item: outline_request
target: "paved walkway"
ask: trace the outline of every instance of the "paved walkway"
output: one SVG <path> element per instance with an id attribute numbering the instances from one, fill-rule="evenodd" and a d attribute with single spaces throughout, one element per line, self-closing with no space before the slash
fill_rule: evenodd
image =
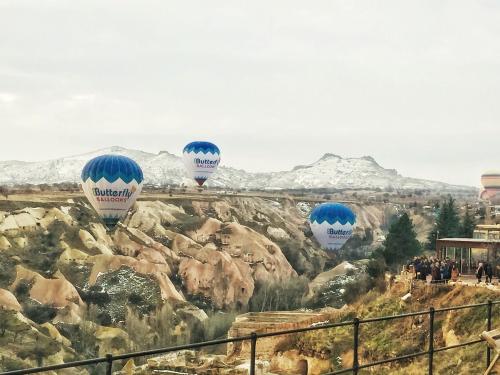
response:
<path id="1" fill-rule="evenodd" d="M 462 275 L 457 282 L 450 282 L 451 285 L 464 285 L 478 287 L 488 288 L 488 289 L 500 292 L 500 287 L 499 280 L 495 277 L 492 284 L 487 284 L 485 283 L 485 279 L 483 276 L 482 282 L 478 283 L 477 279 L 475 276 L 471 275 Z"/>
<path id="2" fill-rule="evenodd" d="M 477 278 L 473 275 L 461 275 L 456 282 L 449 281 L 448 285 L 464 285 L 472 287 L 480 287 L 489 289 L 500 293 L 500 283 L 499 279 L 495 277 L 492 284 L 486 284 L 484 276 L 482 280 L 481 284 L 477 282 Z M 412 273 L 404 272 L 396 277 L 396 281 L 409 283 L 407 284 L 411 285 L 414 279 L 414 275 Z M 437 285 L 436 283 L 431 285 Z M 421 281 L 422 283 L 425 281 Z M 438 284 L 442 284 L 441 282 Z"/>

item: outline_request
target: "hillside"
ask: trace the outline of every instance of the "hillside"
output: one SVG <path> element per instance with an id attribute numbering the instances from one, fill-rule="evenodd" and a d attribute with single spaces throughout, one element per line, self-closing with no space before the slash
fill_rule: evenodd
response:
<path id="1" fill-rule="evenodd" d="M 26 207 L 24 202 L 0 200 L 0 330 L 0 371 L 57 363 L 99 355 L 175 344 L 214 335 L 203 324 L 216 311 L 246 309 L 258 285 L 297 279 L 298 275 L 283 253 L 279 245 L 265 235 L 265 231 L 249 219 L 246 225 L 239 223 L 257 214 L 245 201 L 194 202 L 180 201 L 166 203 L 158 201 L 140 201 L 122 227 L 108 234 L 85 201 L 79 199 Z M 283 229 L 287 236 L 294 234 L 296 243 L 304 242 L 305 251 L 312 258 L 326 257 L 299 230 L 299 211 L 292 211 L 286 218 L 290 225 L 288 230 Z M 256 201 L 260 207 L 260 220 L 270 222 L 284 216 L 279 207 Z M 304 259 L 304 266 L 315 272 L 311 263 Z"/>
<path id="2" fill-rule="evenodd" d="M 366 319 L 397 315 L 413 312 L 428 311 L 431 305 L 436 309 L 462 305 L 484 303 L 490 300 L 498 300 L 500 292 L 486 288 L 455 285 L 418 286 L 412 290 L 411 300 L 402 301 L 401 297 L 408 292 L 407 284 L 398 283 L 384 292 L 374 290 L 361 297 L 352 305 L 339 309 L 328 308 L 314 311 L 275 312 L 255 313 L 238 316 L 230 331 L 233 337 L 247 335 L 251 332 L 265 333 L 333 322 L 350 321 L 355 317 Z M 259 339 L 257 343 L 258 373 L 271 375 L 286 374 L 299 374 L 318 375 L 352 367 L 353 357 L 353 336 L 352 325 L 322 330 L 316 330 L 298 334 Z M 383 360 L 423 352 L 429 348 L 429 314 L 415 316 L 379 322 L 362 323 L 359 333 L 359 360 L 362 365 Z M 246 375 L 249 361 L 249 345 L 228 345 L 227 354 L 212 355 L 199 351 L 183 351 L 150 359 L 147 364 L 135 366 L 131 360 L 120 374 L 150 375 L 161 372 L 177 371 L 182 373 Z M 434 348 L 438 349 L 477 340 L 480 333 L 486 329 L 486 309 L 482 307 L 443 312 L 436 311 L 434 322 Z M 466 347 L 434 352 L 433 373 L 437 375 L 466 375 L 483 373 L 486 361 L 486 345 L 481 342 Z M 416 358 L 403 360 L 359 370 L 359 374 L 402 375 L 418 375 L 427 373 L 428 363 L 427 354 Z M 493 312 L 494 325 L 498 322 L 499 306 L 495 305 Z"/>
<path id="3" fill-rule="evenodd" d="M 298 166 L 289 171 L 265 173 L 251 173 L 221 165 L 213 179 L 209 180 L 208 186 L 238 189 L 363 189 L 429 190 L 436 192 L 458 192 L 475 194 L 476 188 L 459 186 L 433 181 L 403 177 L 394 170 L 382 168 L 372 157 L 352 158 L 344 158 L 331 154 L 327 154 L 310 165 Z M 170 185 L 183 185 L 190 186 L 195 185 L 186 175 L 181 158 L 168 152 L 162 152 L 155 154 L 118 147 L 112 147 L 85 154 L 46 161 L 36 162 L 6 161 L 0 162 L 0 184 L 14 185 L 19 184 L 48 184 L 68 182 L 79 182 L 80 173 L 86 161 L 96 156 L 111 153 L 128 156 L 137 161 L 143 169 L 147 183 L 161 186 Z M 223 165 L 231 164 L 222 158 Z"/>
<path id="4" fill-rule="evenodd" d="M 287 197 L 202 196 L 178 195 L 158 200 L 144 198 L 138 201 L 124 223 L 112 232 L 107 232 L 84 198 L 75 194 L 47 193 L 41 200 L 39 195 L 14 195 L 0 200 L 0 334 L 0 371 L 59 363 L 112 353 L 119 353 L 223 337 L 238 314 L 246 311 L 293 310 L 306 306 L 315 309 L 327 306 L 339 308 L 366 291 L 365 261 L 353 259 L 350 264 L 337 254 L 325 253 L 312 238 L 306 222 L 312 203 Z M 351 203 L 359 222 L 343 256 L 366 256 L 366 252 L 376 248 L 386 233 L 387 224 L 402 208 L 394 203 Z M 394 290 L 390 300 L 376 292 L 370 293 L 352 308 L 364 316 L 400 312 L 407 308 L 422 308 L 432 300 L 422 295 L 413 300 L 419 303 L 403 307 L 398 299 L 404 290 Z M 416 224 L 419 236 L 424 239 L 432 221 L 432 215 L 416 208 L 408 211 Z M 322 351 L 330 338 L 304 336 L 300 350 Z M 384 345 L 366 350 L 366 359 L 399 349 L 385 341 Z M 465 294 L 455 293 L 441 300 L 463 303 Z M 102 368 L 81 369 L 81 374 L 101 374 Z M 345 341 L 345 348 L 352 338 L 341 334 L 337 339 Z M 337 353 L 348 362 L 348 351 Z M 374 332 L 372 340 L 380 340 Z"/>
<path id="5" fill-rule="evenodd" d="M 11 369 L 80 359 L 112 352 L 116 353 L 218 337 L 226 333 L 236 311 L 259 310 L 272 302 L 272 308 L 292 309 L 300 307 L 309 282 L 319 274 L 337 265 L 341 260 L 322 251 L 310 235 L 306 222 L 312 203 L 287 198 L 231 197 L 188 199 L 181 195 L 163 200 L 139 200 L 124 224 L 111 233 L 107 232 L 85 200 L 73 194 L 69 200 L 62 193 L 43 200 L 39 196 L 20 195 L 0 199 L 0 302 L 4 334 L 0 339 L 0 369 Z M 358 251 L 373 249 L 384 234 L 382 227 L 398 212 L 390 204 L 374 203 L 369 205 L 352 204 L 359 218 L 357 230 L 348 248 Z M 429 218 L 415 214 L 415 220 L 428 225 Z M 274 301 L 264 296 L 270 293 L 285 297 Z M 338 295 L 335 304 L 344 304 L 342 295 Z M 42 351 L 36 348 L 41 339 L 45 343 Z"/>
<path id="6" fill-rule="evenodd" d="M 407 285 L 398 282 L 393 288 L 382 294 L 372 291 L 338 314 L 336 320 L 346 320 L 356 316 L 363 319 L 402 314 L 407 312 L 428 311 L 431 306 L 436 309 L 454 306 L 481 303 L 500 299 L 500 293 L 489 289 L 457 285 L 442 285 L 427 287 L 422 284 L 412 290 L 412 298 L 404 302 L 400 299 L 408 292 Z M 360 332 L 360 363 L 368 363 L 388 358 L 426 351 L 428 347 L 429 324 L 428 315 L 362 325 Z M 435 348 L 444 347 L 478 339 L 480 333 L 486 330 L 486 308 L 480 308 L 436 313 L 435 320 Z M 352 328 L 343 327 L 327 331 L 314 331 L 303 335 L 295 344 L 297 349 L 311 353 L 326 351 L 330 352 L 340 360 L 333 367 L 338 369 L 352 365 Z M 486 346 L 481 343 L 472 346 L 436 353 L 434 360 L 434 373 L 443 375 L 452 374 L 480 374 L 484 371 Z M 373 369 L 360 371 L 360 374 L 374 373 L 384 375 L 422 374 L 422 368 L 428 368 L 428 358 L 423 356 L 418 359 L 374 367 Z M 500 306 L 495 306 L 493 313 L 494 325 L 498 323 Z"/>

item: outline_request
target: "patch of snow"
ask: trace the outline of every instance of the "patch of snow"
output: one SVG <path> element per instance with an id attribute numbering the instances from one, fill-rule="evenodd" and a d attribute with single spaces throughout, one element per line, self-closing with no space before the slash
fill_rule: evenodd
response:
<path id="1" fill-rule="evenodd" d="M 331 322 L 328 320 L 325 321 L 313 323 L 309 326 L 312 327 L 313 327 L 325 325 Z"/>
<path id="2" fill-rule="evenodd" d="M 247 361 L 237 366 L 236 369 L 243 369 L 250 370 L 250 361 Z M 270 366 L 270 362 L 269 361 L 261 360 L 257 360 L 255 361 L 256 365 L 261 364 L 264 368 L 268 368 Z"/>
<path id="3" fill-rule="evenodd" d="M 311 208 L 309 204 L 305 202 L 298 202 L 296 205 L 297 209 L 305 216 L 309 215 L 310 211 L 311 213 Z"/>
<path id="4" fill-rule="evenodd" d="M 402 297 L 401 298 L 402 301 L 405 302 L 409 300 L 412 296 L 411 293 L 408 293 Z"/>
<path id="5" fill-rule="evenodd" d="M 270 226 L 267 228 L 267 232 L 272 238 L 277 239 L 289 239 L 290 237 L 286 231 L 284 229 L 280 228 L 275 228 Z"/>
<path id="6" fill-rule="evenodd" d="M 70 211 L 72 207 L 68 206 L 61 206 L 60 209 L 64 214 L 69 215 L 69 211 Z"/>
<path id="7" fill-rule="evenodd" d="M 460 186 L 433 181 L 403 177 L 394 170 L 382 168 L 372 157 L 344 158 L 336 155 L 328 154 L 310 165 L 297 167 L 289 171 L 262 173 L 252 173 L 237 169 L 221 166 L 213 177 L 207 182 L 207 186 L 237 189 L 264 189 L 270 191 L 288 189 L 310 189 L 325 188 L 344 189 L 349 188 L 382 189 L 391 188 L 399 190 L 413 190 L 418 189 L 445 192 L 462 192 L 475 193 L 477 188 Z M 105 154 L 116 154 L 132 158 L 142 167 L 147 183 L 158 186 L 177 185 L 194 186 L 194 182 L 187 175 L 181 157 L 164 152 L 156 154 L 116 147 L 112 147 L 80 155 L 39 162 L 0 161 L 0 184 L 12 185 L 29 183 L 34 184 L 72 182 L 79 182 L 81 170 L 87 161 L 97 156 Z"/>

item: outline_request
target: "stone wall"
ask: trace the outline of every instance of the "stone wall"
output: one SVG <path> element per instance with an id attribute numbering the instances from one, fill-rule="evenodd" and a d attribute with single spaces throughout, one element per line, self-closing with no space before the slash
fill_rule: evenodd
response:
<path id="1" fill-rule="evenodd" d="M 324 313 L 302 312 L 263 312 L 261 313 L 248 313 L 237 317 L 228 333 L 228 337 L 237 337 L 250 335 L 253 332 L 260 334 L 291 330 L 309 327 L 314 324 L 329 321 L 329 315 Z M 257 340 L 256 353 L 258 358 L 265 359 L 271 358 L 276 352 L 286 350 L 293 346 L 294 335 L 281 335 Z M 230 358 L 249 358 L 251 346 L 250 341 L 245 341 L 232 344 L 228 344 L 227 353 Z"/>

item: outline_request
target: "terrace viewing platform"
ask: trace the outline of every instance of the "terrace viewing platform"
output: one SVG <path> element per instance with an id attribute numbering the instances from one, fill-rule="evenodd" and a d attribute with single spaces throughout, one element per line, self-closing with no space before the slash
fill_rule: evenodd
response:
<path id="1" fill-rule="evenodd" d="M 481 238 L 443 238 L 436 241 L 436 256 L 440 259 L 450 258 L 456 260 L 461 274 L 473 275 L 476 271 L 477 267 L 480 262 L 489 262 L 493 265 L 495 276 L 498 276 L 499 271 L 497 267 L 500 266 L 499 255 L 500 243 L 500 239 L 492 238 L 483 239 Z"/>

